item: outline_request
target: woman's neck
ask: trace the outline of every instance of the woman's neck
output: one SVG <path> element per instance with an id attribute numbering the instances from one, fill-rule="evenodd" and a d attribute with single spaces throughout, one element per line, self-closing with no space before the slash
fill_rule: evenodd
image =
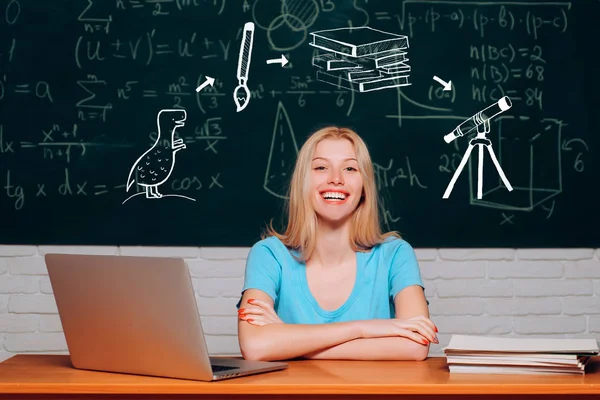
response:
<path id="1" fill-rule="evenodd" d="M 338 227 L 332 227 L 326 224 L 321 224 L 317 227 L 315 248 L 309 260 L 325 268 L 333 267 L 352 262 L 355 260 L 356 255 L 350 244 L 350 224 L 346 223 Z"/>

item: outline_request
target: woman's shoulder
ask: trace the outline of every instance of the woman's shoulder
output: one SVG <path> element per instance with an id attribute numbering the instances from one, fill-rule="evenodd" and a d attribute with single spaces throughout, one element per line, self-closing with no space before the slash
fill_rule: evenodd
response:
<path id="1" fill-rule="evenodd" d="M 269 236 L 258 241 L 251 247 L 250 252 L 253 253 L 259 253 L 270 252 L 274 256 L 278 258 L 283 257 L 289 256 L 290 251 L 278 237 L 274 236 Z"/>
<path id="2" fill-rule="evenodd" d="M 414 250 L 412 246 L 406 240 L 396 236 L 388 236 L 384 240 L 373 248 L 373 252 L 382 254 L 385 257 L 392 257 L 399 253 L 412 256 L 414 254 Z"/>
<path id="3" fill-rule="evenodd" d="M 268 236 L 254 243 L 255 244 L 251 248 L 260 247 L 274 248 L 278 247 L 283 246 L 283 244 L 280 239 L 275 236 Z"/>
<path id="4" fill-rule="evenodd" d="M 392 235 L 391 235 L 387 237 L 378 245 L 383 246 L 390 248 L 397 248 L 403 246 L 411 247 L 411 245 L 404 239 L 400 237 Z"/>

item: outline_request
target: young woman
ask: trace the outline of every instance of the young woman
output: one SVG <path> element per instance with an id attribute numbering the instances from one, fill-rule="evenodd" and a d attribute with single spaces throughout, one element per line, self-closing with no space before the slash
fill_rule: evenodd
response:
<path id="1" fill-rule="evenodd" d="M 418 264 L 412 247 L 395 232 L 382 233 L 379 222 L 377 192 L 373 165 L 366 145 L 354 131 L 346 128 L 326 127 L 313 133 L 300 150 L 290 185 L 287 228 L 282 234 L 270 227 L 265 236 L 251 248 L 247 259 L 244 286 L 238 308 L 238 339 L 244 359 L 269 361 L 302 358 L 373 360 L 422 360 L 427 357 L 430 342 L 437 343 L 437 328 L 429 318 L 428 306 Z"/>

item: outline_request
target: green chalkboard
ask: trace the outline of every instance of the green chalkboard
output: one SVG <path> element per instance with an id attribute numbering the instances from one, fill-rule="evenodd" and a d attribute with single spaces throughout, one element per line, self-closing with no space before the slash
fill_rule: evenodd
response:
<path id="1" fill-rule="evenodd" d="M 3 0 L 0 9 L 0 244 L 252 246 L 271 217 L 280 225 L 286 187 L 298 150 L 310 132 L 328 123 L 352 127 L 365 139 L 374 160 L 383 203 L 384 228 L 397 230 L 415 247 L 600 247 L 598 200 L 599 166 L 597 159 L 599 136 L 595 118 L 599 109 L 600 71 L 597 55 L 600 7 L 599 1 L 554 2 L 334 0 L 79 0 L 43 1 Z M 446 199 L 444 195 L 476 131 L 446 143 L 443 137 L 484 109 L 478 116 L 489 121 L 488 139 L 512 191 L 504 185 L 488 151 L 484 153 L 482 195 L 478 197 L 478 151 L 476 146 Z M 165 154 L 173 156 L 172 147 L 185 146 L 175 153 L 175 165 L 158 189 L 162 198 L 146 198 L 140 172 L 163 173 L 141 169 L 128 178 L 136 161 L 155 144 L 159 130 Z M 246 48 L 251 59 L 244 69 L 251 100 L 238 112 L 234 100 L 240 47 Z M 172 127 L 184 113 L 166 113 L 157 121 L 160 110 L 185 110 L 185 122 L 171 138 Z M 489 114 L 505 95 L 512 106 L 498 115 Z M 253 24 L 252 46 L 242 44 L 246 23 Z M 376 83 L 384 76 L 394 85 Z M 310 45 L 319 37 L 320 48 Z M 327 71 L 334 64 L 342 70 Z"/>

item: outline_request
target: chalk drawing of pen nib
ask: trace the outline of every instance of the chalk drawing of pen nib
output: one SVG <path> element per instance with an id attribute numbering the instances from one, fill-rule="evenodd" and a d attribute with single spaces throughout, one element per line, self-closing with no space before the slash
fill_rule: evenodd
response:
<path id="1" fill-rule="evenodd" d="M 250 100 L 251 95 L 247 85 L 252 52 L 254 33 L 255 28 L 254 23 L 249 22 L 244 25 L 243 35 L 240 47 L 237 70 L 238 85 L 235 89 L 233 95 L 236 106 L 236 111 L 239 112 L 246 108 Z"/>

